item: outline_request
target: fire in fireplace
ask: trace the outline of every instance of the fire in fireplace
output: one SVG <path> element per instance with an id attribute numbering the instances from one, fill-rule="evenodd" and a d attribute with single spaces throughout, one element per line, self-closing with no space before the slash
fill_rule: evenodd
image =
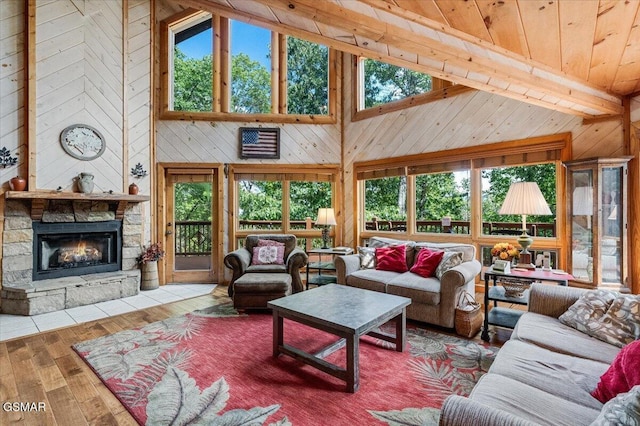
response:
<path id="1" fill-rule="evenodd" d="M 34 236 L 34 256 L 33 281 L 38 280 L 104 272 L 116 271 L 121 269 L 121 253 L 122 241 L 120 221 L 109 221 L 105 222 L 67 223 L 53 223 L 33 222 Z"/>

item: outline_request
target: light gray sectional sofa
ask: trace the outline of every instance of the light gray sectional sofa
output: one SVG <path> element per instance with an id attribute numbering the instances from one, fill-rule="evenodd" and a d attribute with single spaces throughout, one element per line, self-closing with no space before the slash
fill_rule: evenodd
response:
<path id="1" fill-rule="evenodd" d="M 455 309 L 460 293 L 465 290 L 475 295 L 475 278 L 480 273 L 481 265 L 475 257 L 475 246 L 467 244 L 417 242 L 378 237 L 371 237 L 369 241 L 369 248 L 382 247 L 403 244 L 407 246 L 406 255 L 408 268 L 412 267 L 417 251 L 423 247 L 433 250 L 461 252 L 463 263 L 444 272 L 441 280 L 435 277 L 424 278 L 411 272 L 402 273 L 373 269 L 361 269 L 359 255 L 355 254 L 336 257 L 335 262 L 338 283 L 365 289 L 403 296 L 411 299 L 412 303 L 406 309 L 407 318 L 449 328 L 454 328 Z"/>
<path id="2" fill-rule="evenodd" d="M 475 426 L 492 425 L 567 425 L 574 426 L 591 424 L 599 415 L 603 404 L 589 394 L 596 388 L 602 374 L 607 370 L 621 348 L 604 342 L 563 324 L 558 319 L 582 294 L 584 290 L 576 288 L 538 284 L 533 284 L 530 291 L 530 300 L 528 310 L 518 321 L 510 339 L 500 350 L 488 373 L 481 378 L 468 397 L 449 396 L 443 405 L 440 420 L 441 425 Z"/>

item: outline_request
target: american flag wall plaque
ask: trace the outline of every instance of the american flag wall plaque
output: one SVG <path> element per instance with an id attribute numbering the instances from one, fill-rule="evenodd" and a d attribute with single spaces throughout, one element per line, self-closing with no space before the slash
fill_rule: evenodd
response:
<path id="1" fill-rule="evenodd" d="M 240 129 L 240 158 L 265 158 L 280 159 L 280 146 L 279 144 L 280 128 L 248 128 L 244 127 Z"/>

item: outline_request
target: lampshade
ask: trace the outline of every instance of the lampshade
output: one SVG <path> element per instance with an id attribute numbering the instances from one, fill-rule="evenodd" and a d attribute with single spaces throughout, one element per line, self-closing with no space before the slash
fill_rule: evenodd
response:
<path id="1" fill-rule="evenodd" d="M 579 186 L 574 189 L 573 196 L 573 210 L 572 214 L 575 216 L 593 216 L 593 187 L 587 186 Z"/>
<path id="2" fill-rule="evenodd" d="M 534 215 L 551 215 L 552 213 L 536 182 L 515 182 L 510 187 L 500 210 L 499 214 Z"/>
<path id="3" fill-rule="evenodd" d="M 335 213 L 333 208 L 319 208 L 317 215 L 316 225 L 336 225 Z"/>

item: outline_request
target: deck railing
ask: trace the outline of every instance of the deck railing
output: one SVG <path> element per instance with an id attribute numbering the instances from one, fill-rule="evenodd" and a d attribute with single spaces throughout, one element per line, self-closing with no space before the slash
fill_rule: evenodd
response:
<path id="1" fill-rule="evenodd" d="M 207 254 L 211 254 L 211 221 L 177 221 L 175 224 L 175 237 L 176 245 L 175 252 L 177 256 L 203 255 Z"/>
<path id="2" fill-rule="evenodd" d="M 211 224 L 207 221 L 180 221 L 175 223 L 176 231 L 176 255 L 202 255 L 211 253 Z M 416 232 L 429 233 L 443 233 L 470 234 L 470 221 L 451 221 L 451 226 L 445 226 L 439 221 L 416 221 Z M 521 222 L 483 222 L 482 228 L 485 235 L 521 235 Z M 407 228 L 406 221 L 379 220 L 375 219 L 365 222 L 366 230 L 373 231 L 405 232 Z M 282 220 L 240 220 L 238 229 L 245 230 L 282 230 Z M 554 223 L 531 223 L 527 225 L 528 234 L 535 237 L 556 237 L 556 227 Z M 310 217 L 303 220 L 291 220 L 289 227 L 294 230 L 309 230 L 314 229 L 315 223 Z M 314 238 L 304 238 L 299 241 L 301 247 L 312 248 Z"/>

